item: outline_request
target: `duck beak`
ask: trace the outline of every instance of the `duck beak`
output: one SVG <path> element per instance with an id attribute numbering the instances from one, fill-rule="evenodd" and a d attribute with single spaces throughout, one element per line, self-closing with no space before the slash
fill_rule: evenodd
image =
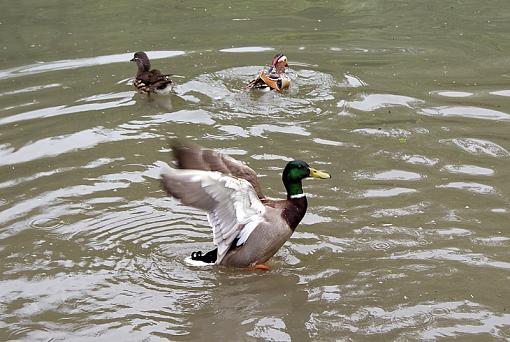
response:
<path id="1" fill-rule="evenodd" d="M 137 60 L 137 58 L 135 57 L 133 58 L 129 61 L 133 62 Z"/>
<path id="2" fill-rule="evenodd" d="M 322 171 L 317 170 L 313 168 L 309 168 L 309 176 L 315 178 L 323 179 L 327 179 L 331 178 L 331 175 L 329 173 Z"/>

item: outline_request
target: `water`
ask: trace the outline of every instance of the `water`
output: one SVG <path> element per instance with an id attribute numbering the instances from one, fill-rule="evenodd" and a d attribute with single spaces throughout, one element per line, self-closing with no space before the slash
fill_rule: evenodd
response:
<path id="1" fill-rule="evenodd" d="M 510 160 L 509 122 L 510 114 L 509 23 L 510 7 L 506 1 L 379 1 L 235 3 L 186 2 L 82 3 L 43 0 L 36 2 L 1 2 L 0 109 L 0 340 L 281 340 L 392 340 L 460 338 L 474 340 L 510 340 L 510 253 L 508 164 Z M 204 214 L 165 197 L 159 185 L 157 160 L 171 161 L 167 140 L 178 136 L 232 155 L 258 171 L 266 194 L 273 197 L 285 195 L 279 176 L 287 160 L 296 157 L 332 174 L 332 180 L 304 182 L 311 207 L 295 234 L 270 262 L 270 272 L 188 267 L 183 261 L 192 251 L 212 249 L 210 230 Z M 129 84 L 137 68 L 128 61 L 137 50 L 147 50 L 156 68 L 179 75 L 175 96 L 150 100 L 135 93 Z M 286 94 L 246 94 L 241 88 L 278 50 L 288 54 L 294 84 Z"/>

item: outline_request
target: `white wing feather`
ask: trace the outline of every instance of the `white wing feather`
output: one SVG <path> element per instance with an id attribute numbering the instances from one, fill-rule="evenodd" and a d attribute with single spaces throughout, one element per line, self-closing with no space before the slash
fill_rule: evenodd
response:
<path id="1" fill-rule="evenodd" d="M 197 207 L 207 211 L 209 221 L 213 230 L 213 242 L 218 248 L 216 263 L 220 263 L 236 238 L 238 238 L 236 245 L 239 246 L 245 243 L 252 232 L 264 219 L 265 208 L 259 199 L 252 185 L 246 180 L 225 175 L 219 172 L 195 170 L 188 170 L 174 169 L 165 164 L 162 168 L 161 172 L 167 192 L 180 200 L 185 204 Z"/>

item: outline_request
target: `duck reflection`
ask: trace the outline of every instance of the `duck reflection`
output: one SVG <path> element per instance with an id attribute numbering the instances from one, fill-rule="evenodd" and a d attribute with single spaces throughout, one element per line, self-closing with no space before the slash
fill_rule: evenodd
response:
<path id="1" fill-rule="evenodd" d="M 210 302 L 199 308 L 199 312 L 195 312 L 190 336 L 193 341 L 205 338 L 212 340 L 219 340 L 227 336 L 229 340 L 244 340 L 249 336 L 266 340 L 301 340 L 302 328 L 309 319 L 311 313 L 306 310 L 306 304 L 308 296 L 297 275 L 283 271 L 273 271 L 267 272 L 230 269 L 219 269 L 216 278 L 216 287 L 209 289 Z"/>

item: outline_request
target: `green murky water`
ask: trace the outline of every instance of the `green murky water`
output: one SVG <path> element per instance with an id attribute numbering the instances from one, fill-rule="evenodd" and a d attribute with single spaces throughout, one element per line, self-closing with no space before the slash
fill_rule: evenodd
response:
<path id="1" fill-rule="evenodd" d="M 456 338 L 475 340 L 508 340 L 510 336 L 510 187 L 507 179 L 510 156 L 510 4 L 506 1 L 339 1 L 227 2 L 219 5 L 204 1 L 135 2 L 3 1 L 0 7 L 0 340 L 256 340 L 403 340 Z M 171 160 L 166 140 L 177 135 L 232 155 L 259 171 L 268 196 L 283 196 L 280 173 L 288 158 L 300 158 L 333 174 L 332 180 L 304 184 L 310 200 L 308 213 L 292 239 L 272 258 L 270 272 L 191 268 L 183 261 L 192 251 L 212 248 L 210 229 L 204 214 L 165 197 L 159 186 L 157 160 Z M 156 68 L 179 75 L 175 96 L 150 100 L 135 94 L 130 84 L 136 68 L 129 60 L 138 49 L 147 51 Z M 284 51 L 289 58 L 293 87 L 285 94 L 247 94 L 241 88 L 277 51 Z"/>

